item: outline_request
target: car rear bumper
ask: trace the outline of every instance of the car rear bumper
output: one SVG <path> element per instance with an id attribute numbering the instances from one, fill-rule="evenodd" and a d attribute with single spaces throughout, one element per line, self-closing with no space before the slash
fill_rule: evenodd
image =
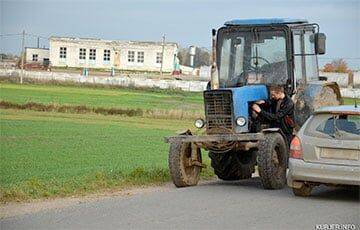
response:
<path id="1" fill-rule="evenodd" d="M 287 179 L 288 186 L 292 187 L 296 187 L 296 182 L 304 182 L 302 181 L 310 182 L 314 182 L 330 184 L 358 185 L 360 185 L 360 167 L 356 166 L 333 165 L 327 164 L 311 163 L 303 161 L 304 160 L 289 158 L 289 169 Z"/>

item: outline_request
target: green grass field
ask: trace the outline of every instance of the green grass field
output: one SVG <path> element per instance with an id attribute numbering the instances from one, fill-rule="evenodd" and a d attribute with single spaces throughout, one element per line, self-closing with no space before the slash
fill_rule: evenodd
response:
<path id="1" fill-rule="evenodd" d="M 167 161 L 168 145 L 163 140 L 164 136 L 173 135 L 176 131 L 185 129 L 193 126 L 193 120 L 148 118 L 140 116 L 124 116 L 102 115 L 91 113 L 79 114 L 75 113 L 41 112 L 30 110 L 0 109 L 0 116 L 0 202 L 46 197 L 65 196 L 99 191 L 105 189 L 123 188 L 127 186 L 151 183 L 161 183 L 170 180 Z M 142 110 L 161 109 L 165 111 L 173 110 L 202 112 L 203 107 L 201 93 L 194 93 L 154 90 L 116 89 L 96 88 L 73 86 L 65 86 L 18 84 L 0 83 L 0 101 L 6 101 L 22 104 L 30 101 L 45 104 L 74 105 L 85 105 L 89 107 L 140 109 Z M 203 173 L 204 178 L 211 177 L 213 174 L 210 166 Z M 354 99 L 344 99 L 345 104 L 354 104 Z M 203 158 L 208 166 L 209 160 L 204 152 Z"/>
<path id="2" fill-rule="evenodd" d="M 355 98 L 357 99 L 351 98 L 343 98 L 343 104 L 348 105 L 355 105 L 355 100 L 357 103 L 357 105 L 360 105 L 360 98 Z"/>
<path id="3" fill-rule="evenodd" d="M 176 121 L 135 117 L 107 116 L 91 114 L 68 114 L 12 110 L 0 110 L 1 122 L 1 134 L 0 138 L 1 152 L 1 177 L 0 181 L 2 192 L 2 201 L 35 198 L 50 196 L 59 196 L 92 191 L 135 183 L 144 184 L 151 182 L 160 182 L 169 181 L 167 160 L 168 144 L 164 144 L 164 136 L 171 135 L 183 128 L 192 126 L 190 121 Z"/>
<path id="4" fill-rule="evenodd" d="M 149 90 L 123 89 L 117 89 L 95 88 L 71 86 L 38 85 L 24 84 L 25 85 L 6 83 L 0 83 L 0 100 L 18 103 L 22 104 L 30 101 L 40 103 L 47 104 L 52 103 L 57 104 L 80 105 L 84 105 L 93 107 L 114 108 L 141 109 L 162 109 L 169 110 L 171 109 L 197 111 L 202 111 L 203 107 L 202 93 L 195 93 L 175 92 L 163 90 L 158 90 L 154 92 Z"/>

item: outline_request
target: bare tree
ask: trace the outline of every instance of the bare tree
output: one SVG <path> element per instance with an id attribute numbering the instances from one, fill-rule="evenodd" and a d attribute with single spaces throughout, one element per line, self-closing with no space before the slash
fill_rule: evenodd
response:
<path id="1" fill-rule="evenodd" d="M 204 66 L 202 65 L 210 66 L 210 53 L 207 49 L 203 48 L 198 48 L 197 46 L 196 51 L 196 53 L 194 59 L 194 66 L 197 67 Z M 189 66 L 190 64 L 190 56 L 189 49 L 185 48 L 180 48 L 178 52 L 178 57 L 181 65 Z"/>

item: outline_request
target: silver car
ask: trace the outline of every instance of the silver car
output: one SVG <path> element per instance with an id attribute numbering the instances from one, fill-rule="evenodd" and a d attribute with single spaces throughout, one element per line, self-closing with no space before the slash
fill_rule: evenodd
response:
<path id="1" fill-rule="evenodd" d="M 291 143 L 290 149 L 289 168 L 287 180 L 288 186 L 292 187 L 294 194 L 298 196 L 310 196 L 313 187 L 321 184 L 332 185 L 351 185 L 360 186 L 360 109 L 356 106 L 332 106 L 330 107 L 323 107 L 318 110 L 307 120 L 294 138 Z"/>

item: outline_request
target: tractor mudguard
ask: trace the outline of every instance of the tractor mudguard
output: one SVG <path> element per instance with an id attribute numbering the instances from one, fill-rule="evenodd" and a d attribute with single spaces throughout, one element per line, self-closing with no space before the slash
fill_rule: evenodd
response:
<path id="1" fill-rule="evenodd" d="M 297 87 L 297 92 L 294 99 L 295 111 L 295 121 L 297 130 L 302 126 L 307 119 L 314 111 L 320 107 L 325 106 L 329 106 L 338 105 L 342 103 L 342 101 L 339 86 L 334 82 L 315 81 L 317 82 L 311 82 L 307 84 L 302 84 Z"/>
<path id="2" fill-rule="evenodd" d="M 266 129 L 260 130 L 264 133 L 274 133 L 276 132 L 281 134 L 286 141 L 286 136 L 280 128 L 268 128 Z"/>
<path id="3" fill-rule="evenodd" d="M 185 130 L 181 130 L 175 133 L 178 135 L 190 135 L 191 137 L 192 134 L 190 130 L 189 129 Z"/>

